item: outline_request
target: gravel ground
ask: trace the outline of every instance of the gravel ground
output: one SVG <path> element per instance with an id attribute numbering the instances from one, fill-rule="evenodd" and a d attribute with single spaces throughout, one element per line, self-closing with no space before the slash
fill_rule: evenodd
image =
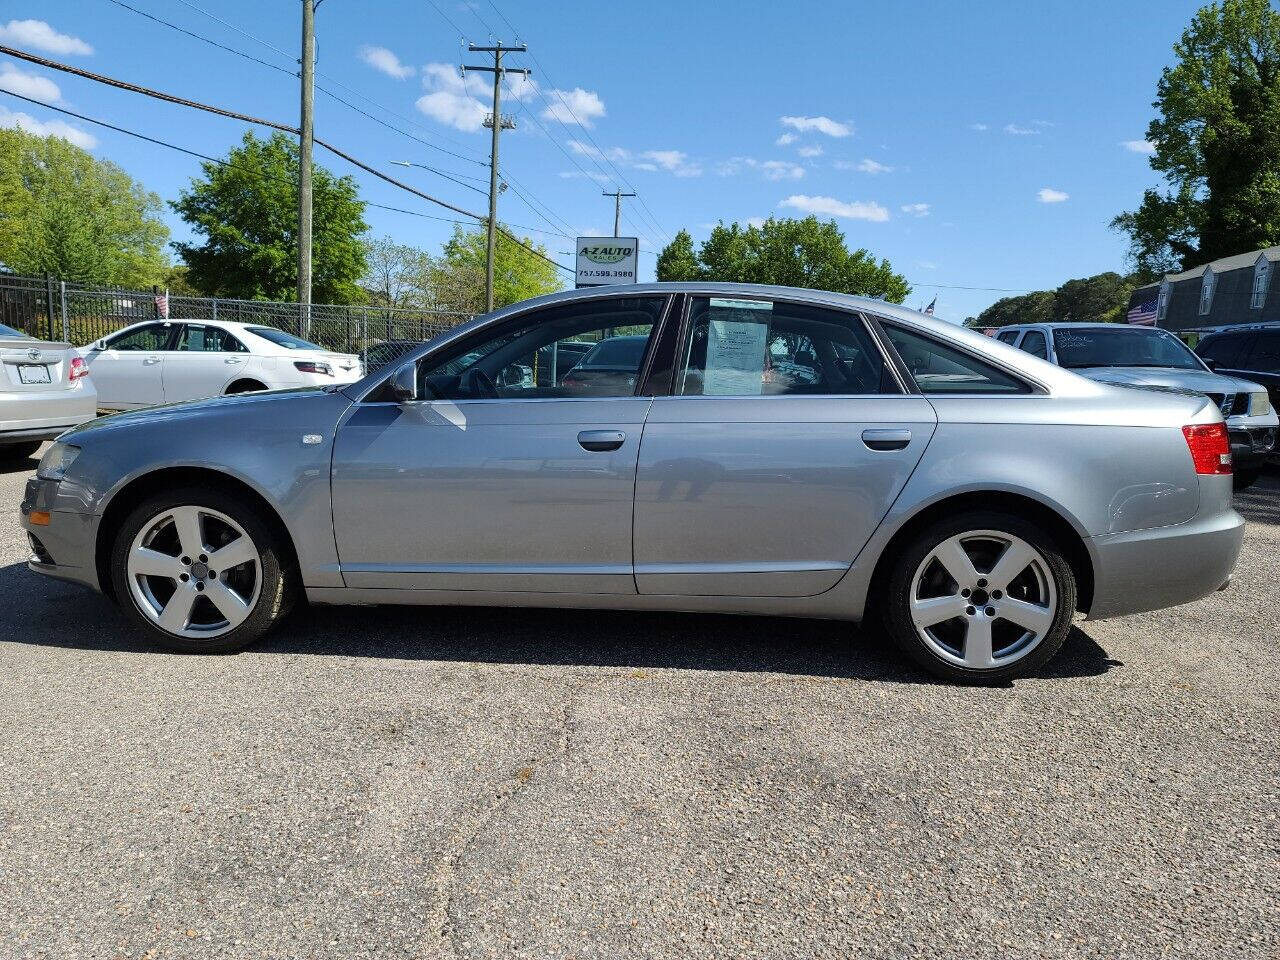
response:
<path id="1" fill-rule="evenodd" d="M 0 957 L 73 958 L 876 957 L 1277 957 L 1280 953 L 1280 657 L 1280 472 L 1240 499 L 1250 523 L 1234 589 L 1177 610 L 1080 626 L 1044 674 L 998 690 L 935 685 L 882 649 L 879 636 L 837 624 L 679 615 L 405 609 L 304 610 L 265 646 L 227 657 L 170 656 L 144 647 L 106 600 L 29 574 L 15 512 L 27 468 L 0 477 Z"/>

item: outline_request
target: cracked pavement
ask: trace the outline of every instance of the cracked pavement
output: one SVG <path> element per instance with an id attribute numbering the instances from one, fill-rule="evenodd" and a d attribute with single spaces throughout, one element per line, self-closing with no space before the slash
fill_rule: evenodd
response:
<path id="1" fill-rule="evenodd" d="M 149 649 L 102 598 L 29 574 L 15 512 L 27 469 L 0 474 L 0 957 L 11 958 L 394 958 L 1273 957 L 1280 953 L 1280 612 L 1280 471 L 1239 499 L 1251 522 L 1234 589 L 1183 608 L 1114 621 L 1081 624 L 1041 675 L 995 690 L 935 685 L 883 648 L 877 634 L 836 623 L 628 613 L 410 608 L 303 610 L 265 644 L 237 656 L 177 656 Z"/>

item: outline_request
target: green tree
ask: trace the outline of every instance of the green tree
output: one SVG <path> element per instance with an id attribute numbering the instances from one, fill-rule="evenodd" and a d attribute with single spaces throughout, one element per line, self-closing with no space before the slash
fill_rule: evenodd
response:
<path id="1" fill-rule="evenodd" d="M 40 137 L 19 129 L 0 129 L 0 263 L 19 274 L 51 273 L 63 279 L 95 284 L 143 286 L 161 282 L 169 264 L 164 248 L 170 231 L 158 217 L 162 202 L 113 163 L 99 159 L 59 137 Z"/>
<path id="2" fill-rule="evenodd" d="M 657 261 L 657 280 L 662 281 L 693 281 L 703 279 L 702 268 L 695 253 L 691 236 L 687 230 L 681 229 L 670 244 L 661 251 Z"/>
<path id="3" fill-rule="evenodd" d="M 966 325 L 984 328 L 1029 323 L 1068 322 L 1118 322 L 1124 319 L 1130 296 L 1137 282 L 1136 276 L 1125 277 L 1113 271 L 1086 278 L 1068 280 L 1054 291 L 1037 291 L 998 300 Z"/>
<path id="4" fill-rule="evenodd" d="M 1168 190 L 1147 190 L 1137 210 L 1120 214 L 1111 224 L 1129 236 L 1131 255 L 1143 278 L 1280 243 L 1280 16 L 1267 0 L 1225 0 L 1200 9 L 1174 49 L 1178 61 L 1163 71 L 1153 105 L 1159 114 L 1149 125 L 1146 138 L 1156 146 L 1150 166 L 1165 176 Z"/>
<path id="5" fill-rule="evenodd" d="M 439 307 L 471 313 L 482 313 L 485 309 L 484 299 L 486 247 L 486 232 L 482 229 L 468 231 L 455 224 L 453 236 L 445 245 L 441 257 L 433 261 L 430 271 L 431 300 Z M 494 294 L 495 308 L 560 290 L 562 285 L 556 267 L 546 258 L 545 248 L 526 237 L 522 241 L 538 253 L 532 252 L 500 232 L 497 237 L 494 267 Z"/>
<path id="6" fill-rule="evenodd" d="M 413 246 L 397 243 L 388 237 L 363 241 L 367 269 L 361 282 L 371 305 L 393 307 L 424 306 L 428 300 L 432 260 L 426 252 Z"/>
<path id="7" fill-rule="evenodd" d="M 190 283 L 210 294 L 243 299 L 287 300 L 296 298 L 298 180 L 299 160 L 297 143 L 280 132 L 263 141 L 246 132 L 240 147 L 232 149 L 223 163 L 203 163 L 203 177 L 195 179 L 171 206 L 203 241 L 199 243 L 174 244 L 189 269 Z M 319 303 L 361 303 L 365 297 L 357 284 L 367 269 L 361 237 L 368 227 L 363 218 L 364 206 L 352 177 L 337 177 L 317 164 L 313 168 L 313 224 L 312 299 Z"/>
<path id="8" fill-rule="evenodd" d="M 718 224 L 694 257 L 690 236 L 683 229 L 659 256 L 659 280 L 694 279 L 785 285 L 878 297 L 901 303 L 912 289 L 902 275 L 894 273 L 888 260 L 877 261 L 865 248 L 850 252 L 835 221 L 822 222 L 813 216 L 802 219 L 770 218 L 761 225 Z"/>

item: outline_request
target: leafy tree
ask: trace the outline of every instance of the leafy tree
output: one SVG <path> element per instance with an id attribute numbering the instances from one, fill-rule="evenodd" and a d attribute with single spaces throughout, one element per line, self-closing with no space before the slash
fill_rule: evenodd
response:
<path id="1" fill-rule="evenodd" d="M 433 300 L 439 307 L 473 313 L 485 312 L 484 288 L 485 284 L 486 233 L 483 229 L 467 231 L 455 224 L 453 236 L 444 247 L 441 257 L 433 262 L 430 271 L 430 287 Z M 556 291 L 562 287 L 556 267 L 545 258 L 545 247 L 523 237 L 523 242 L 544 256 L 539 256 L 499 232 L 495 247 L 494 280 L 494 298 L 495 308 Z"/>
<path id="2" fill-rule="evenodd" d="M 391 307 L 421 306 L 428 298 L 432 260 L 426 252 L 412 246 L 397 243 L 388 237 L 363 242 L 367 267 L 361 283 L 368 295 L 371 305 Z"/>
<path id="3" fill-rule="evenodd" d="M 877 261 L 865 248 L 850 252 L 835 221 L 821 222 L 813 216 L 802 219 L 767 219 L 761 227 L 717 224 L 695 257 L 687 231 L 681 231 L 659 256 L 659 280 L 694 279 L 785 285 L 878 297 L 901 303 L 911 291 L 903 275 L 894 273 L 888 260 Z"/>
<path id="4" fill-rule="evenodd" d="M 657 261 L 657 280 L 662 281 L 693 281 L 703 279 L 702 267 L 695 253 L 691 236 L 687 230 L 681 229 L 670 244 L 661 251 Z"/>
<path id="5" fill-rule="evenodd" d="M 1178 61 L 1163 71 L 1154 105 L 1159 115 L 1150 123 L 1146 137 L 1156 146 L 1150 165 L 1167 178 L 1168 190 L 1147 190 L 1137 210 L 1117 215 L 1111 225 L 1129 235 L 1131 254 L 1144 279 L 1280 242 L 1280 16 L 1267 0 L 1224 0 L 1200 9 L 1174 49 Z"/>
<path id="6" fill-rule="evenodd" d="M 189 269 L 190 282 L 210 294 L 243 299 L 287 300 L 296 298 L 298 180 L 299 160 L 297 143 L 280 132 L 263 141 L 246 132 L 240 147 L 231 150 L 223 163 L 203 163 L 203 174 L 170 205 L 203 239 L 201 243 L 174 243 Z M 359 237 L 367 228 L 353 178 L 336 176 L 317 164 L 313 168 L 313 224 L 312 297 L 315 302 L 341 303 L 362 302 L 363 295 L 357 284 L 366 271 L 365 250 Z"/>
<path id="7" fill-rule="evenodd" d="M 1118 322 L 1123 320 L 1131 293 L 1137 282 L 1137 277 L 1125 277 L 1112 271 L 1090 277 L 1069 280 L 1053 291 L 1038 291 L 998 300 L 966 325 L 982 328 L 1028 323 L 1067 322 Z"/>
<path id="8" fill-rule="evenodd" d="M 84 150 L 57 136 L 41 137 L 19 129 L 0 129 L 0 262 L 17 273 L 34 274 L 48 272 L 65 279 L 94 284 L 144 286 L 160 282 L 169 266 L 164 249 L 170 231 L 158 217 L 162 202 L 113 163 L 97 159 Z"/>

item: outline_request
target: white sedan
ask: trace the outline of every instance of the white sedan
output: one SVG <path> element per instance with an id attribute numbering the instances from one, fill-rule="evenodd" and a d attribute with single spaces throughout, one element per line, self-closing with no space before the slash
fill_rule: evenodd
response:
<path id="1" fill-rule="evenodd" d="M 355 382 L 363 373 L 357 356 L 333 352 L 274 327 L 233 322 L 171 319 L 137 323 L 79 350 L 89 367 L 98 392 L 98 405 L 104 409 L 121 410 L 243 392 Z"/>

